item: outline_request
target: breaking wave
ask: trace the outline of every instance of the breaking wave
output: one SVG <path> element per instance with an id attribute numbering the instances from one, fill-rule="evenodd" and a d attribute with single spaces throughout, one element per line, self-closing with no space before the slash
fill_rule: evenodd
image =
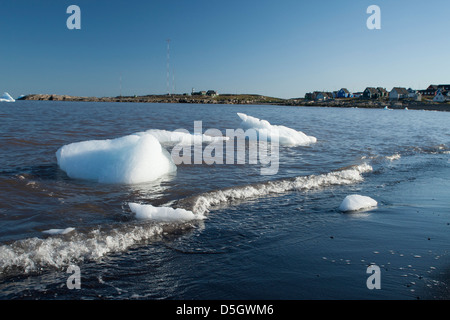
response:
<path id="1" fill-rule="evenodd" d="M 362 163 L 364 164 L 352 166 L 328 173 L 317 175 L 303 176 L 260 183 L 218 190 L 183 199 L 177 202 L 177 206 L 188 209 L 199 215 L 203 215 L 208 212 L 214 207 L 230 203 L 234 201 L 239 201 L 259 198 L 270 195 L 284 193 L 290 191 L 307 191 L 313 189 L 323 188 L 329 186 L 354 184 L 364 180 L 362 174 L 373 171 L 373 169 L 368 163 Z"/>
<path id="2" fill-rule="evenodd" d="M 71 232 L 70 235 L 58 236 L 52 236 L 44 239 L 35 237 L 16 241 L 12 243 L 0 246 L 0 274 L 24 272 L 26 273 L 37 272 L 49 267 L 60 268 L 78 262 L 88 260 L 98 260 L 109 254 L 117 252 L 122 252 L 139 243 L 154 240 L 165 232 L 171 232 L 172 224 L 154 224 L 132 225 L 127 224 L 108 230 L 95 229 L 85 233 L 81 232 Z"/>
<path id="3" fill-rule="evenodd" d="M 363 174 L 373 170 L 369 164 L 365 163 L 324 174 L 298 177 L 218 190 L 179 200 L 174 206 L 180 209 L 160 208 L 134 204 L 130 204 L 131 211 L 136 214 L 137 210 L 132 206 L 139 206 L 139 209 L 147 209 L 140 213 L 146 220 L 151 218 L 150 222 L 139 223 L 139 221 L 112 226 L 93 229 L 89 231 L 74 230 L 70 227 L 70 232 L 63 232 L 67 229 L 47 233 L 52 235 L 46 238 L 28 238 L 0 246 L 0 274 L 12 272 L 23 272 L 27 273 L 39 271 L 47 267 L 60 268 L 80 261 L 91 260 L 98 260 L 112 253 L 125 251 L 131 247 L 147 241 L 156 240 L 164 234 L 179 233 L 180 230 L 193 228 L 205 218 L 205 214 L 218 205 L 226 205 L 235 201 L 259 198 L 273 194 L 279 194 L 291 191 L 304 191 L 336 185 L 347 185 L 363 181 Z M 177 219 L 165 219 L 170 212 L 178 213 Z M 150 207 L 151 213 L 147 212 Z"/>

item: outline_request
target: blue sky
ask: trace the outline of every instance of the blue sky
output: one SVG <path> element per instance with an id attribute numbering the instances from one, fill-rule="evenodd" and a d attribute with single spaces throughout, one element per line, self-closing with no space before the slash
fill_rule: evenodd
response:
<path id="1" fill-rule="evenodd" d="M 382 86 L 390 90 L 394 86 L 425 88 L 432 83 L 450 83 L 450 38 L 447 34 L 450 29 L 450 0 L 413 1 L 397 0 L 353 0 L 325 1 L 275 0 L 143 1 L 65 0 L 39 1 L 1 0 L 2 11 L 0 19 L 0 92 L 7 91 L 13 96 L 32 93 L 50 93 L 89 96 L 116 96 L 120 94 L 120 76 L 123 95 L 163 94 L 167 92 L 166 77 L 167 39 L 171 38 L 170 90 L 179 93 L 190 92 L 193 87 L 198 90 L 216 89 L 221 93 L 253 93 L 285 98 L 302 97 L 307 92 L 317 90 L 333 91 L 345 87 L 352 91 L 361 91 L 368 86 Z M 366 28 L 367 7 L 374 4 L 381 8 L 381 30 L 370 30 Z M 81 30 L 67 30 L 67 7 L 74 4 L 81 8 Z"/>

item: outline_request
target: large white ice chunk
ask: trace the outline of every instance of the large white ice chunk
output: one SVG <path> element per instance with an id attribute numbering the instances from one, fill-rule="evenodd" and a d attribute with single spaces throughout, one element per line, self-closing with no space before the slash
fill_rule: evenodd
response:
<path id="1" fill-rule="evenodd" d="M 165 222 L 186 221 L 203 219 L 206 218 L 202 215 L 196 215 L 191 211 L 179 208 L 175 209 L 170 207 L 156 207 L 149 204 L 145 205 L 136 203 L 129 203 L 129 206 L 132 212 L 135 213 L 137 219 L 142 220 L 151 220 Z"/>
<path id="2" fill-rule="evenodd" d="M 308 145 L 317 141 L 316 137 L 308 136 L 302 132 L 294 130 L 294 129 L 279 125 L 272 125 L 266 120 L 261 120 L 257 118 L 241 113 L 236 114 L 242 119 L 241 127 L 244 129 L 252 129 L 256 130 L 259 136 L 263 135 L 269 139 L 269 140 L 278 139 L 280 145 L 289 146 Z"/>
<path id="3" fill-rule="evenodd" d="M 357 195 L 348 195 L 343 201 L 339 207 L 339 210 L 343 212 L 355 211 L 372 208 L 377 206 L 378 202 L 373 199 L 369 197 L 365 196 Z"/>
<path id="4" fill-rule="evenodd" d="M 15 100 L 6 92 L 5 91 L 1 97 L 0 95 L 0 102 L 15 102 Z"/>
<path id="5" fill-rule="evenodd" d="M 110 140 L 94 140 L 74 143 L 63 146 L 56 153 L 57 161 L 60 168 L 67 173 L 68 177 L 79 179 L 93 180 L 102 183 L 118 183 L 131 184 L 147 182 L 155 180 L 168 173 L 176 171 L 176 167 L 169 153 L 165 150 L 154 136 L 149 134 L 142 134 L 140 135 L 132 135 Z"/>

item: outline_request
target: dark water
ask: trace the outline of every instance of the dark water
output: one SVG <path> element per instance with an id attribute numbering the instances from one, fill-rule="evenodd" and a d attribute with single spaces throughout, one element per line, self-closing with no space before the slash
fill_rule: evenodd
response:
<path id="1" fill-rule="evenodd" d="M 450 114 L 441 112 L 256 106 L 243 106 L 43 102 L 19 101 L 0 106 L 0 299 L 369 299 L 450 299 L 450 259 L 449 255 L 450 225 L 450 164 Z M 280 147 L 280 166 L 277 176 L 261 176 L 259 165 L 180 165 L 177 172 L 155 182 L 135 185 L 114 185 L 71 179 L 57 167 L 55 151 L 63 145 L 84 140 L 110 139 L 150 129 L 174 130 L 181 128 L 193 131 L 194 121 L 203 120 L 203 128 L 232 129 L 239 127 L 238 111 L 304 132 L 318 139 L 317 143 L 308 146 Z M 186 223 L 162 223 L 137 221 L 127 206 L 127 202 L 144 202 L 158 206 L 170 204 L 193 210 L 193 203 L 201 198 L 211 200 L 225 190 L 232 190 L 239 195 L 209 208 L 206 220 Z M 366 195 L 378 200 L 378 208 L 366 212 L 343 214 L 336 209 L 348 194 Z M 374 263 L 381 269 L 381 290 L 369 290 L 366 285 L 367 266 Z M 68 290 L 66 268 L 71 264 L 79 266 L 81 273 L 81 290 Z M 244 193 L 248 186 L 265 187 L 270 180 L 276 183 L 272 192 L 249 196 Z M 73 227 L 75 231 L 65 235 L 47 236 L 43 230 Z M 300 188 L 289 186 L 295 178 L 303 179 Z M 340 168 L 348 168 L 354 176 L 347 178 Z M 355 171 L 370 165 L 371 170 Z"/>

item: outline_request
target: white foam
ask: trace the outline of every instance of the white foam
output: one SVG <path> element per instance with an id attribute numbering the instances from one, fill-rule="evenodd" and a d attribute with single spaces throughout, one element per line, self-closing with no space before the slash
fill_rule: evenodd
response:
<path id="1" fill-rule="evenodd" d="M 75 230 L 75 228 L 69 227 L 70 228 L 60 229 L 50 229 L 42 232 L 50 235 L 62 235 L 67 234 Z"/>
<path id="2" fill-rule="evenodd" d="M 136 133 L 139 135 L 146 134 L 150 134 L 154 136 L 161 144 L 166 145 L 171 145 L 175 144 L 184 145 L 190 145 L 198 143 L 219 141 L 228 140 L 228 137 L 219 136 L 215 137 L 204 134 L 191 134 L 187 132 L 183 131 L 171 131 L 156 129 L 151 129 L 141 133 Z"/>
<path id="3" fill-rule="evenodd" d="M 129 203 L 129 206 L 132 212 L 135 213 L 137 220 L 148 220 L 168 222 L 197 220 L 206 218 L 202 215 L 196 215 L 191 211 L 179 208 L 175 209 L 170 207 L 157 207 L 147 204 Z"/>
<path id="4" fill-rule="evenodd" d="M 57 162 L 61 169 L 66 172 L 69 177 L 79 179 L 93 180 L 102 183 L 120 183 L 131 184 L 147 182 L 155 180 L 166 174 L 176 171 L 176 167 L 169 153 L 165 150 L 154 136 L 150 134 L 136 134 L 110 140 L 95 140 L 73 143 L 62 147 L 56 152 Z"/>
<path id="5" fill-rule="evenodd" d="M 0 246 L 0 273 L 5 273 L 12 269 L 17 269 L 27 273 L 40 270 L 47 267 L 52 267 L 61 268 L 77 261 L 92 260 L 98 260 L 111 253 L 118 252 L 122 252 L 134 245 L 143 241 L 150 240 L 163 233 L 163 225 L 144 225 L 140 226 L 129 226 L 107 231 L 93 230 L 86 234 L 73 232 L 68 235 L 69 239 L 62 237 L 49 237 L 45 239 L 36 238 L 30 238 L 13 242 L 12 244 Z"/>
<path id="6" fill-rule="evenodd" d="M 401 158 L 401 155 L 399 154 L 394 154 L 390 156 L 386 156 L 385 158 L 390 161 L 392 161 L 397 160 Z"/>
<path id="7" fill-rule="evenodd" d="M 303 176 L 292 179 L 287 179 L 271 181 L 257 184 L 214 191 L 206 193 L 179 202 L 182 204 L 187 201 L 195 214 L 202 215 L 208 212 L 212 207 L 222 205 L 234 201 L 259 198 L 273 194 L 281 194 L 290 191 L 307 191 L 312 189 L 316 189 L 334 185 L 345 185 L 357 183 L 364 180 L 362 174 L 373 170 L 370 165 L 365 163 L 360 165 L 341 170 L 319 175 Z"/>
<path id="8" fill-rule="evenodd" d="M 2 96 L 0 96 L 0 102 L 15 102 L 15 99 L 12 98 L 9 94 L 10 93 L 4 92 Z"/>
<path id="9" fill-rule="evenodd" d="M 369 197 L 365 196 L 358 195 L 354 194 L 356 195 L 350 195 L 348 196 L 344 199 L 339 207 L 339 210 L 343 212 L 356 211 L 372 208 L 377 206 L 379 204 L 375 200 Z"/>
<path id="10" fill-rule="evenodd" d="M 261 120 L 257 118 L 241 113 L 236 114 L 242 119 L 241 127 L 244 129 L 253 129 L 257 131 L 259 135 L 263 135 L 267 137 L 271 140 L 277 138 L 280 145 L 287 146 L 291 146 L 308 145 L 317 142 L 316 138 L 312 136 L 308 136 L 304 133 L 281 125 L 272 125 L 266 120 Z"/>

